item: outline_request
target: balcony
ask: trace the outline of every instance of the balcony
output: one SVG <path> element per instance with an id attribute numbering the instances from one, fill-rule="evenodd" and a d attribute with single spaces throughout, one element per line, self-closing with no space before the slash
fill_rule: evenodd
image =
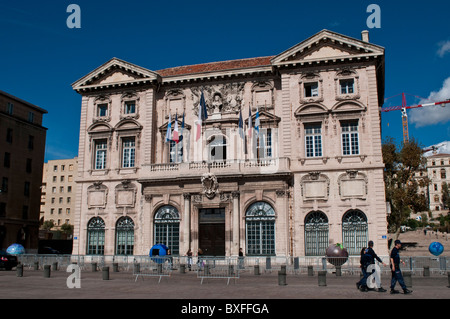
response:
<path id="1" fill-rule="evenodd" d="M 170 163 L 143 165 L 140 174 L 140 179 L 144 181 L 167 180 L 185 178 L 189 179 L 198 177 L 205 173 L 211 172 L 218 177 L 248 176 L 265 175 L 290 174 L 290 162 L 289 158 L 268 158 L 266 159 L 234 160 L 217 161 L 209 162 L 204 161 L 200 162 Z"/>

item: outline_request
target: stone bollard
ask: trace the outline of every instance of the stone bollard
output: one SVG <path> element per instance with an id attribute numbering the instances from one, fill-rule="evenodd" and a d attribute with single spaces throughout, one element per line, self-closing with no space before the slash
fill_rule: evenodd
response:
<path id="1" fill-rule="evenodd" d="M 139 263 L 135 263 L 134 266 L 133 273 L 135 274 L 139 274 L 140 272 L 140 265 Z"/>
<path id="2" fill-rule="evenodd" d="M 105 280 L 109 280 L 109 267 L 107 266 L 103 267 L 102 268 L 102 279 Z"/>
<path id="3" fill-rule="evenodd" d="M 113 263 L 113 272 L 119 272 L 119 267 L 118 263 Z"/>
<path id="4" fill-rule="evenodd" d="M 180 267 L 179 272 L 182 273 L 182 274 L 186 272 L 185 268 L 186 270 L 186 265 L 184 264 L 180 264 Z"/>
<path id="5" fill-rule="evenodd" d="M 235 265 L 228 265 L 228 276 L 233 276 L 235 275 L 234 266 Z"/>
<path id="6" fill-rule="evenodd" d="M 53 262 L 52 265 L 52 269 L 53 271 L 57 271 L 58 269 L 58 262 Z"/>
<path id="7" fill-rule="evenodd" d="M 97 263 L 93 262 L 95 263 L 91 263 L 91 270 L 92 272 L 96 272 L 97 270 Z"/>
<path id="8" fill-rule="evenodd" d="M 318 285 L 320 286 L 324 286 L 328 285 L 326 283 L 326 277 L 327 271 L 318 271 Z"/>
<path id="9" fill-rule="evenodd" d="M 278 284 L 281 286 L 287 285 L 286 280 L 286 266 L 282 264 L 281 269 L 278 273 Z"/>
<path id="10" fill-rule="evenodd" d="M 36 261 L 34 263 L 34 270 L 39 270 L 39 263 L 40 262 Z"/>
<path id="11" fill-rule="evenodd" d="M 430 275 L 430 270 L 429 266 L 424 266 L 423 269 L 423 276 L 425 277 L 429 277 Z"/>
<path id="12" fill-rule="evenodd" d="M 336 276 L 341 276 L 342 275 L 341 266 L 336 266 Z"/>
<path id="13" fill-rule="evenodd" d="M 260 275 L 260 270 L 259 265 L 254 265 L 254 275 Z"/>
<path id="14" fill-rule="evenodd" d="M 406 287 L 411 288 L 412 286 L 412 280 L 411 271 L 403 271 L 402 274 L 403 274 L 404 282 L 406 286 Z"/>
<path id="15" fill-rule="evenodd" d="M 310 265 L 306 268 L 308 268 L 308 276 L 314 276 L 313 266 L 311 265 Z"/>
<path id="16" fill-rule="evenodd" d="M 23 277 L 23 264 L 18 264 L 16 268 L 16 273 L 17 277 Z M 450 279 L 450 276 L 449 277 Z"/>
<path id="17" fill-rule="evenodd" d="M 49 265 L 44 265 L 44 277 L 46 278 L 50 278 L 51 272 L 51 266 Z"/>

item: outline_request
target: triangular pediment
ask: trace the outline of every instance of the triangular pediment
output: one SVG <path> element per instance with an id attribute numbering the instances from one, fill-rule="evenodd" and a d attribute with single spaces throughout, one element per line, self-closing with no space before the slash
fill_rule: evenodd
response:
<path id="1" fill-rule="evenodd" d="M 267 111 L 263 110 L 259 110 L 259 118 L 261 123 L 277 123 L 281 121 L 281 118 Z M 252 120 L 254 124 L 256 117 L 256 113 L 253 113 L 252 116 Z M 248 121 L 248 118 L 247 119 Z"/>
<path id="2" fill-rule="evenodd" d="M 376 45 L 330 31 L 324 30 L 294 46 L 273 58 L 271 61 L 273 65 L 279 65 L 296 63 L 300 64 L 317 61 L 325 61 L 349 58 L 360 58 L 366 56 L 380 56 L 384 55 L 384 48 Z"/>
<path id="3" fill-rule="evenodd" d="M 160 76 L 155 72 L 116 58 L 113 58 L 104 64 L 71 85 L 76 90 L 91 88 L 102 87 L 116 85 L 128 84 L 143 81 L 155 81 L 160 82 Z"/>

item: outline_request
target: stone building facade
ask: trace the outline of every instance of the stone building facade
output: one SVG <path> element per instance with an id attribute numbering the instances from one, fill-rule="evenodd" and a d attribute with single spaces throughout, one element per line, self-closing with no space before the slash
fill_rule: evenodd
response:
<path id="1" fill-rule="evenodd" d="M 54 226 L 53 230 L 60 229 L 61 226 L 66 223 L 70 225 L 73 225 L 76 195 L 76 185 L 75 180 L 77 176 L 78 163 L 77 162 L 77 157 L 70 159 L 50 160 L 43 165 L 42 194 L 41 202 L 40 223 L 42 225 L 44 221 L 53 221 Z"/>
<path id="2" fill-rule="evenodd" d="M 154 244 L 164 243 L 176 254 L 185 255 L 190 248 L 195 254 L 200 247 L 206 255 L 237 256 L 241 247 L 246 256 L 323 256 L 329 243 L 341 243 L 353 254 L 357 254 L 370 238 L 374 241 L 380 255 L 387 255 L 386 216 L 380 124 L 380 110 L 384 97 L 384 48 L 369 43 L 367 31 L 362 33 L 362 40 L 324 30 L 277 55 L 178 67 L 154 71 L 114 58 L 74 83 L 73 87 L 82 97 L 74 244 L 73 254 L 123 254 L 146 255 Z M 183 139 L 176 144 L 173 132 L 176 126 Z M 200 109 L 209 116 L 201 121 Z M 171 133 L 167 143 L 168 128 Z"/>
<path id="3" fill-rule="evenodd" d="M 47 129 L 42 126 L 43 116 L 48 112 L 37 106 L 0 90 L 0 228 L 0 249 L 6 250 L 11 244 L 16 243 L 22 244 L 28 253 L 37 252 L 38 244 L 39 220 L 39 207 L 41 195 L 42 169 L 44 158 Z"/>

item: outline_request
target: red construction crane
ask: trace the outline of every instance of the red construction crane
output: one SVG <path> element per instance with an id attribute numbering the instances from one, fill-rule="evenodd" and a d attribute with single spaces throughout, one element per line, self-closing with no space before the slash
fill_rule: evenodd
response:
<path id="1" fill-rule="evenodd" d="M 405 93 L 402 93 L 402 106 L 383 107 L 380 112 L 388 112 L 401 110 L 402 114 L 403 137 L 404 144 L 405 143 L 409 142 L 408 118 L 407 113 L 407 109 L 411 109 L 416 108 L 440 105 L 445 108 L 446 104 L 450 104 L 450 98 L 445 101 L 429 103 L 411 106 L 407 106 L 406 100 Z"/>

